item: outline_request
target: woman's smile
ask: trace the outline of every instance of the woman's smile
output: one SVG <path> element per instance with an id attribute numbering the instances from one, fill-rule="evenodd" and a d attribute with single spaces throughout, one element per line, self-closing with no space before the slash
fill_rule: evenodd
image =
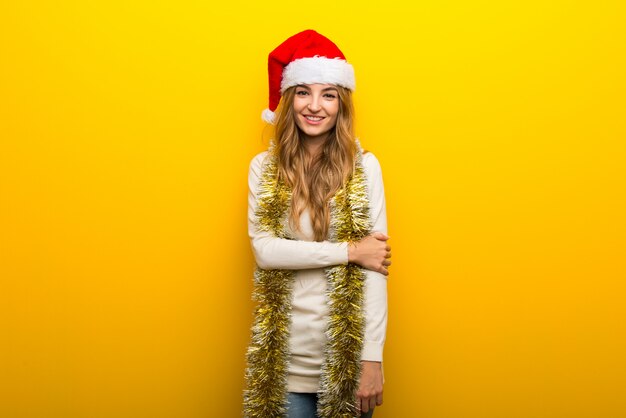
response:
<path id="1" fill-rule="evenodd" d="M 305 120 L 310 124 L 315 125 L 316 125 L 320 124 L 323 119 L 325 119 L 326 118 L 320 116 L 304 115 Z"/>

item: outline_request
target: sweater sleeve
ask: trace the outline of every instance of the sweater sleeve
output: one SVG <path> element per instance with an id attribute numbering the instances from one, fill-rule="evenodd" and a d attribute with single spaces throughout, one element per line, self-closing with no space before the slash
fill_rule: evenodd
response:
<path id="1" fill-rule="evenodd" d="M 293 240 L 275 237 L 271 233 L 258 230 L 255 213 L 258 188 L 264 161 L 267 155 L 267 150 L 254 157 L 250 164 L 248 182 L 249 186 L 248 205 L 248 231 L 256 262 L 259 267 L 265 269 L 288 269 L 293 270 L 319 268 L 348 263 L 348 243 L 333 243 L 328 241 L 318 242 L 313 242 L 298 240 Z"/>
<path id="2" fill-rule="evenodd" d="M 364 308 L 365 312 L 366 324 L 362 354 L 362 360 L 382 362 L 387 323 L 387 279 L 383 274 L 369 270 L 365 270 L 366 275 Z M 363 164 L 366 172 L 370 205 L 370 214 L 373 224 L 373 231 L 378 231 L 387 234 L 387 223 L 385 198 L 381 167 L 375 156 L 369 152 L 363 155 Z"/>

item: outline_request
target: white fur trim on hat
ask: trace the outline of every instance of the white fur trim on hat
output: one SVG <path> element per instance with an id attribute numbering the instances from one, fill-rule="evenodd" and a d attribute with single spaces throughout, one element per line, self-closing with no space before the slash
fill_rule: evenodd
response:
<path id="1" fill-rule="evenodd" d="M 355 89 L 355 80 L 353 66 L 343 59 L 337 58 L 315 57 L 297 59 L 288 64 L 283 71 L 281 85 L 281 95 L 289 87 L 301 84 L 335 84 L 353 90 Z"/>

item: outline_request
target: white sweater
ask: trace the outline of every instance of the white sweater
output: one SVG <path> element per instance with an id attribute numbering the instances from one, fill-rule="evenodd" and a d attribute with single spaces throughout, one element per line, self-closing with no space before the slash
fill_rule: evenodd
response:
<path id="1" fill-rule="evenodd" d="M 309 211 L 303 212 L 300 222 L 300 231 L 288 230 L 298 240 L 291 240 L 274 237 L 271 233 L 259 231 L 255 223 L 257 192 L 264 161 L 268 154 L 267 150 L 255 156 L 249 165 L 248 231 L 257 265 L 264 269 L 286 269 L 295 270 L 290 335 L 290 352 L 287 390 L 291 392 L 318 392 L 320 372 L 324 358 L 325 334 L 328 310 L 326 295 L 327 283 L 324 273 L 324 267 L 348 263 L 348 243 L 314 242 Z M 364 307 L 366 323 L 362 360 L 382 362 L 387 320 L 387 283 L 385 275 L 366 269 L 366 279 Z M 373 224 L 373 231 L 387 232 L 385 197 L 380 164 L 372 153 L 366 152 L 363 156 L 363 164 L 367 181 L 371 220 Z"/>

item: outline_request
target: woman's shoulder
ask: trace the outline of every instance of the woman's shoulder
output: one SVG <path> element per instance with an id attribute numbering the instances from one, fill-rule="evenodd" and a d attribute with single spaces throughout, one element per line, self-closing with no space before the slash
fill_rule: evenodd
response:
<path id="1" fill-rule="evenodd" d="M 359 138 L 357 136 L 356 140 L 356 144 L 359 151 L 360 151 L 362 164 L 366 168 L 370 167 L 375 168 L 376 166 L 381 167 L 378 160 L 374 153 L 369 150 L 365 149 L 362 145 Z"/>
<path id="2" fill-rule="evenodd" d="M 374 172 L 381 170 L 380 162 L 373 152 L 366 150 L 362 150 L 362 164 L 365 170 L 369 172 Z"/>
<path id="3" fill-rule="evenodd" d="M 251 171 L 259 171 L 263 165 L 269 154 L 270 153 L 266 150 L 257 154 L 251 159 L 249 167 Z"/>

